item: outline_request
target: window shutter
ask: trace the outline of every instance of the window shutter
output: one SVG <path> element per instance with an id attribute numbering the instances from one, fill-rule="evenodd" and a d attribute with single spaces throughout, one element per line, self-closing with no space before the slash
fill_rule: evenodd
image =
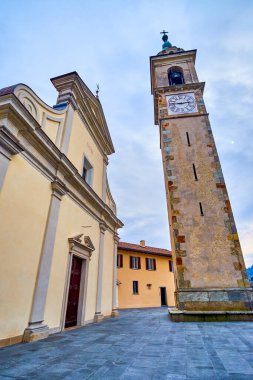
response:
<path id="1" fill-rule="evenodd" d="M 153 259 L 154 266 L 154 270 L 156 270 L 156 259 Z"/>
<path id="2" fill-rule="evenodd" d="M 133 259 L 132 261 L 133 257 L 131 255 L 130 258 L 130 268 L 133 268 Z"/>
<path id="3" fill-rule="evenodd" d="M 138 257 L 138 269 L 141 269 L 141 259 L 142 258 Z"/>
<path id="4" fill-rule="evenodd" d="M 146 270 L 148 270 L 149 269 L 148 264 L 148 258 L 145 258 L 146 264 Z"/>
<path id="5" fill-rule="evenodd" d="M 121 255 L 120 258 L 120 267 L 123 267 L 123 255 Z"/>

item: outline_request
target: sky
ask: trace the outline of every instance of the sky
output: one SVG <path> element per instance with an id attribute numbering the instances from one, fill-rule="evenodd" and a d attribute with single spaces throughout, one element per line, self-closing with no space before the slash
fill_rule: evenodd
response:
<path id="1" fill-rule="evenodd" d="M 253 198 L 251 192 L 253 188 L 253 124 L 251 115 L 253 108 L 253 1 L 249 0 L 103 0 L 21 0 L 0 1 L 0 88 L 21 82 L 28 85 L 48 104 L 55 105 L 57 94 L 49 79 L 55 76 L 76 70 L 90 89 L 95 92 L 97 82 L 100 87 L 100 98 L 116 151 L 109 159 L 108 173 L 111 190 L 117 205 L 118 215 L 125 225 L 120 232 L 121 240 L 136 243 L 143 239 L 149 245 L 164 248 L 170 248 L 169 231 L 158 129 L 154 124 L 153 101 L 150 90 L 150 79 L 149 56 L 156 55 L 161 49 L 162 42 L 160 32 L 164 29 L 168 30 L 170 43 L 186 50 L 197 49 L 196 69 L 200 81 L 206 82 L 204 97 L 217 146 L 247 266 L 253 265 Z"/>

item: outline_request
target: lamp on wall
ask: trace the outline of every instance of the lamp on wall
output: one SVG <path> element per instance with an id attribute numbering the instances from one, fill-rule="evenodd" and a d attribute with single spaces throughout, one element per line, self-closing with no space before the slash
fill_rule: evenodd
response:
<path id="1" fill-rule="evenodd" d="M 153 285 L 149 283 L 148 285 L 147 283 L 147 288 L 150 290 L 152 286 Z"/>

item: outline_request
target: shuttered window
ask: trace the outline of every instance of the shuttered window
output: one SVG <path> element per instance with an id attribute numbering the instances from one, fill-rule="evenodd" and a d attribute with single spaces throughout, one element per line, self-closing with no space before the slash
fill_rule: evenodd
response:
<path id="1" fill-rule="evenodd" d="M 133 269 L 141 269 L 141 259 L 140 257 L 130 256 L 130 268 Z"/>
<path id="2" fill-rule="evenodd" d="M 169 260 L 169 268 L 170 272 L 173 272 L 173 261 L 171 260 Z"/>
<path id="3" fill-rule="evenodd" d="M 117 254 L 117 266 L 118 268 L 122 268 L 123 266 L 123 255 L 121 254 Z"/>
<path id="4" fill-rule="evenodd" d="M 156 270 L 156 260 L 152 258 L 146 258 L 146 270 Z"/>

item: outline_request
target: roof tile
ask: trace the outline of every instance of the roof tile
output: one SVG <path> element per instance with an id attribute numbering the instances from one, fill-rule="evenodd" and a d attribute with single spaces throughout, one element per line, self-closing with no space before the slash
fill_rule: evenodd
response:
<path id="1" fill-rule="evenodd" d="M 13 93 L 17 85 L 14 85 L 0 89 L 0 96 L 8 95 L 9 94 Z"/>
<path id="2" fill-rule="evenodd" d="M 118 244 L 118 249 L 131 251 L 135 251 L 145 253 L 161 255 L 170 256 L 172 255 L 170 250 L 159 248 L 147 246 L 143 246 L 136 244 L 129 243 L 120 241 Z"/>

